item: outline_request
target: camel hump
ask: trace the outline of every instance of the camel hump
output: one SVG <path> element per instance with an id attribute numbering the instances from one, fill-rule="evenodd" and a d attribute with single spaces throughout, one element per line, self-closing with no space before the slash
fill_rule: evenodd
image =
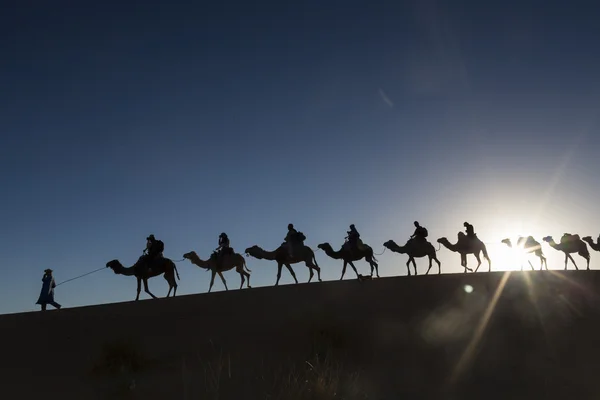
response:
<path id="1" fill-rule="evenodd" d="M 580 236 L 577 234 L 564 233 L 562 237 L 561 238 L 561 242 L 570 241 L 578 241 L 580 240 Z"/>

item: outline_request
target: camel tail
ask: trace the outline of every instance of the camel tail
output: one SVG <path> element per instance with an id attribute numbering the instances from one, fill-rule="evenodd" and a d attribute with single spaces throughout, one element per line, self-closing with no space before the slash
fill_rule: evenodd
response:
<path id="1" fill-rule="evenodd" d="M 378 261 L 372 248 L 371 249 L 371 256 L 372 260 L 376 263 L 378 263 Z"/>
<path id="2" fill-rule="evenodd" d="M 178 280 L 180 280 L 180 275 L 179 277 L 178 271 L 176 265 L 176 263 L 172 261 L 172 265 L 173 263 L 175 273 Z"/>
<path id="3" fill-rule="evenodd" d="M 486 259 L 491 263 L 491 261 L 488 255 L 486 246 L 484 245 L 483 244 L 482 251 L 485 258 Z"/>
<path id="4" fill-rule="evenodd" d="M 320 268 L 317 262 L 316 257 L 314 253 L 314 251 L 312 257 L 314 265 L 318 268 Z"/>
<path id="5" fill-rule="evenodd" d="M 242 258 L 242 260 L 243 264 L 242 264 L 244 269 L 249 273 L 251 273 L 251 270 L 247 267 L 246 262 L 244 258 Z"/>

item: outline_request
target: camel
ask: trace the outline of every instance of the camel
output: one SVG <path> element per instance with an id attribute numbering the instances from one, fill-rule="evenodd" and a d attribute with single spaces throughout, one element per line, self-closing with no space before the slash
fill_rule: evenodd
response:
<path id="1" fill-rule="evenodd" d="M 480 253 L 482 251 L 484 258 L 488 261 L 489 267 L 488 272 L 491 272 L 491 261 L 488 255 L 485 244 L 477 237 L 471 240 L 462 232 L 458 232 L 458 240 L 456 244 L 450 243 L 447 238 L 443 237 L 437 240 L 437 242 L 443 245 L 451 251 L 460 253 L 461 259 L 461 264 L 465 269 L 465 273 L 468 271 L 474 272 L 472 269 L 467 267 L 467 254 L 473 254 L 479 263 L 474 271 L 476 273 L 481 264 Z"/>
<path id="2" fill-rule="evenodd" d="M 548 270 L 546 257 L 544 255 L 540 243 L 535 240 L 532 236 L 524 237 L 519 236 L 517 242 L 517 246 L 521 248 L 527 254 L 533 253 L 539 258 L 541 262 L 540 269 L 541 271 L 545 265 L 546 270 Z M 500 241 L 512 249 L 512 241 L 508 238 Z M 533 266 L 529 260 L 527 260 L 532 270 L 534 270 Z M 521 270 L 523 270 L 523 264 L 521 264 Z"/>
<path id="3" fill-rule="evenodd" d="M 414 270 L 414 274 L 417 275 L 417 271 L 415 259 L 427 256 L 429 259 L 429 266 L 426 275 L 427 275 L 432 267 L 432 261 L 435 261 L 438 265 L 438 274 L 441 274 L 441 264 L 436 255 L 436 251 L 433 245 L 429 242 L 425 240 L 421 241 L 417 239 L 412 239 L 407 242 L 405 246 L 398 246 L 393 240 L 389 240 L 382 245 L 393 252 L 404 254 L 408 254 L 409 258 L 406 264 L 409 276 L 411 275 L 410 268 L 410 263 L 412 262 Z"/>
<path id="4" fill-rule="evenodd" d="M 358 278 L 360 278 L 357 270 L 353 263 L 354 261 L 358 261 L 363 258 L 370 264 L 371 270 L 370 276 L 372 277 L 375 270 L 376 276 L 379 277 L 377 260 L 374 256 L 372 248 L 365 244 L 361 244 L 362 250 L 348 250 L 347 246 L 343 245 L 339 251 L 334 251 L 329 243 L 323 243 L 318 245 L 318 248 L 322 249 L 328 256 L 334 259 L 342 259 L 344 262 L 340 280 L 342 280 L 345 274 L 348 263 L 352 267 Z"/>
<path id="5" fill-rule="evenodd" d="M 217 260 L 213 256 L 208 260 L 204 261 L 198 256 L 196 252 L 192 251 L 183 255 L 183 259 L 188 259 L 192 263 L 203 269 L 210 270 L 212 274 L 208 293 L 210 293 L 214 283 L 215 275 L 219 275 L 224 285 L 226 290 L 228 290 L 225 278 L 223 277 L 222 272 L 225 272 L 235 268 L 236 272 L 238 272 L 241 278 L 241 282 L 240 289 L 242 289 L 245 281 L 245 276 L 247 279 L 247 287 L 251 289 L 250 282 L 250 274 L 251 270 L 248 269 L 244 258 L 240 253 L 232 253 L 223 255 L 221 266 L 217 265 Z"/>
<path id="6" fill-rule="evenodd" d="M 135 300 L 138 301 L 139 299 L 141 288 L 141 283 L 143 280 L 145 292 L 155 299 L 158 298 L 150 292 L 148 286 L 148 279 L 154 277 L 164 274 L 165 279 L 169 285 L 169 290 L 167 296 L 168 298 L 173 289 L 173 297 L 176 295 L 177 285 L 175 278 L 180 279 L 175 263 L 171 260 L 167 258 L 161 257 L 155 260 L 151 261 L 148 268 L 143 268 L 143 264 L 142 255 L 133 266 L 126 268 L 116 259 L 108 262 L 105 267 L 113 269 L 114 273 L 126 276 L 135 276 L 137 279 L 137 295 Z"/>
<path id="7" fill-rule="evenodd" d="M 587 236 L 582 238 L 582 240 L 588 244 L 594 251 L 600 251 L 600 235 L 598 238 L 596 243 L 595 244 L 593 240 L 590 236 Z"/>
<path id="8" fill-rule="evenodd" d="M 297 285 L 298 283 L 295 273 L 291 266 L 293 264 L 303 262 L 309 269 L 310 276 L 308 282 L 311 282 L 314 276 L 314 269 L 317 273 L 318 281 L 322 282 L 321 276 L 320 274 L 321 270 L 316 260 L 313 250 L 309 247 L 302 244 L 294 248 L 294 257 L 290 258 L 289 253 L 287 248 L 287 244 L 283 244 L 274 251 L 267 251 L 256 245 L 250 247 L 245 250 L 245 253 L 257 259 L 264 259 L 277 262 L 278 266 L 277 275 L 275 286 L 278 286 L 281 276 L 282 267 L 285 265 Z"/>
<path id="9" fill-rule="evenodd" d="M 562 251 L 565 255 L 565 270 L 567 270 L 568 260 L 571 260 L 576 270 L 579 270 L 574 260 L 569 253 L 577 253 L 587 261 L 587 270 L 589 270 L 590 254 L 586 244 L 577 234 L 573 235 L 566 233 L 561 237 L 561 242 L 557 244 L 551 236 L 544 237 L 543 241 L 547 242 L 551 247 L 559 251 Z"/>

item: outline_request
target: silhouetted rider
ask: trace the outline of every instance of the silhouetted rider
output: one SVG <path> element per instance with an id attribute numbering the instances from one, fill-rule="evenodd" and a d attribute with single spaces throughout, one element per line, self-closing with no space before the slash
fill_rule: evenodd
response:
<path id="1" fill-rule="evenodd" d="M 226 233 L 225 234 L 224 232 L 219 235 L 218 246 L 214 253 L 218 264 L 220 265 L 223 256 L 229 251 L 230 247 L 230 241 Z"/>
<path id="2" fill-rule="evenodd" d="M 222 252 L 230 247 L 230 241 L 226 233 L 225 234 L 224 232 L 219 235 L 219 239 L 218 243 L 219 245 L 217 250 L 220 252 Z"/>
<path id="3" fill-rule="evenodd" d="M 425 241 L 427 236 L 428 236 L 428 232 L 426 228 L 420 225 L 418 221 L 414 221 L 415 230 L 413 234 L 410 238 L 413 239 L 421 240 Z"/>
<path id="4" fill-rule="evenodd" d="M 358 242 L 360 238 L 360 235 L 356 229 L 354 223 L 349 226 L 350 231 L 347 231 L 347 239 L 349 244 L 351 248 L 358 249 Z"/>
<path id="5" fill-rule="evenodd" d="M 469 222 L 464 222 L 465 232 L 466 230 L 466 236 L 471 239 L 474 239 L 476 236 L 474 232 L 473 224 L 472 226 Z"/>
<path id="6" fill-rule="evenodd" d="M 145 264 L 146 268 L 150 262 L 162 256 L 164 249 L 164 244 L 161 240 L 157 240 L 153 234 L 152 234 L 147 237 L 147 245 L 145 251 L 144 249 L 144 254 L 146 254 L 145 259 L 146 263 Z"/>
<path id="7" fill-rule="evenodd" d="M 164 250 L 164 245 L 162 241 L 155 239 L 155 236 L 152 234 L 147 237 L 147 243 L 146 248 L 143 253 L 147 253 L 149 259 L 157 258 Z"/>
<path id="8" fill-rule="evenodd" d="M 294 257 L 293 256 L 293 247 L 296 241 L 298 233 L 296 229 L 294 227 L 292 223 L 288 224 L 288 231 L 286 236 L 284 240 L 287 244 L 287 247 L 290 258 Z"/>

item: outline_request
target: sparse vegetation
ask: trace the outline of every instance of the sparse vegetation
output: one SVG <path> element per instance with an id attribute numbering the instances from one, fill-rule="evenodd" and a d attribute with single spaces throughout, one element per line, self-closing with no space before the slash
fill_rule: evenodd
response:
<path id="1" fill-rule="evenodd" d="M 343 338 L 335 330 L 331 333 L 329 329 L 315 329 L 309 357 L 294 360 L 290 358 L 286 361 L 269 361 L 265 358 L 254 363 L 232 360 L 231 354 L 219 349 L 211 342 L 211 353 L 199 358 L 202 366 L 202 378 L 201 398 L 216 400 L 235 398 L 241 394 L 248 398 L 268 400 L 309 400 L 344 399 L 349 400 L 368 399 L 361 381 L 360 369 L 351 367 L 343 361 Z M 198 376 L 188 374 L 187 380 L 199 381 Z"/>
<path id="2" fill-rule="evenodd" d="M 136 372 L 143 368 L 145 360 L 139 347 L 131 340 L 122 339 L 103 344 L 100 358 L 94 367 L 94 372 L 115 373 L 123 373 Z"/>
<path id="3" fill-rule="evenodd" d="M 133 340 L 121 339 L 105 343 L 102 347 L 99 358 L 93 367 L 92 372 L 97 375 L 101 375 L 110 376 L 113 385 L 109 385 L 109 389 L 111 396 L 126 396 L 134 391 L 136 387 L 136 376 L 149 365 L 149 360 L 144 356 L 139 346 Z"/>

